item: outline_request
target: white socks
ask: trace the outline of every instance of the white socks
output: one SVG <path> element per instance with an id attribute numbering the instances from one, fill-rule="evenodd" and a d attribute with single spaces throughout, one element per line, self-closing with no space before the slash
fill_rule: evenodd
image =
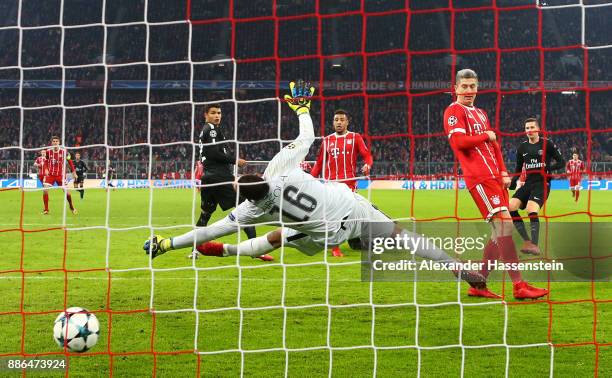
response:
<path id="1" fill-rule="evenodd" d="M 257 257 L 261 255 L 265 254 L 276 249 L 268 240 L 267 235 L 265 235 L 244 241 L 236 245 L 234 244 L 224 244 L 224 256 L 236 256 L 234 255 Z"/>

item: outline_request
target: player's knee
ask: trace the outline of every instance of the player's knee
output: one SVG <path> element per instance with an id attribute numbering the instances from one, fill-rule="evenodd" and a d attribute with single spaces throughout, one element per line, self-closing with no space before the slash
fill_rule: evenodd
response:
<path id="1" fill-rule="evenodd" d="M 515 198 L 512 198 L 509 202 L 509 211 L 511 212 L 516 211 L 521 207 L 522 203 L 519 199 Z"/>
<path id="2" fill-rule="evenodd" d="M 532 201 L 528 201 L 526 208 L 527 212 L 530 213 L 538 213 L 540 209 L 540 205 L 536 202 Z"/>
<path id="3" fill-rule="evenodd" d="M 281 247 L 283 234 L 282 233 L 282 229 L 277 229 L 266 234 L 266 236 L 268 241 L 273 247 L 277 248 Z"/>

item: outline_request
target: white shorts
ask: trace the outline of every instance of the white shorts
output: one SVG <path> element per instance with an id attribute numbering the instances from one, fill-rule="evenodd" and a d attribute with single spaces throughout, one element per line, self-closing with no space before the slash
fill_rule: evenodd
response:
<path id="1" fill-rule="evenodd" d="M 350 239 L 361 238 L 363 231 L 367 232 L 371 234 L 373 228 L 368 227 L 371 223 L 375 224 L 374 228 L 375 236 L 391 236 L 395 228 L 395 223 L 388 217 L 379 210 L 374 207 L 368 200 L 356 193 L 353 210 L 349 216 L 336 231 L 330 232 L 325 237 L 320 235 L 311 236 L 296 230 L 288 228 L 283 228 L 283 235 L 284 245 L 290 247 L 295 248 L 308 255 L 313 255 L 330 247 L 337 246 L 342 244 Z"/>

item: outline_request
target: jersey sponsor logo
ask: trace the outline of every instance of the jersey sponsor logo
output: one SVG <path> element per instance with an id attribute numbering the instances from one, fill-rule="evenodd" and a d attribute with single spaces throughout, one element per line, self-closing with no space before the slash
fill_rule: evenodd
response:
<path id="1" fill-rule="evenodd" d="M 217 136 L 217 132 L 215 130 L 211 130 L 209 135 L 210 135 L 211 138 L 215 138 Z"/>
<path id="2" fill-rule="evenodd" d="M 454 116 L 450 116 L 447 120 L 448 125 L 450 126 L 454 126 L 458 121 L 457 117 L 453 115 Z"/>
<path id="3" fill-rule="evenodd" d="M 490 197 L 491 201 L 494 205 L 499 205 L 501 203 L 500 198 L 498 195 L 494 195 Z"/>

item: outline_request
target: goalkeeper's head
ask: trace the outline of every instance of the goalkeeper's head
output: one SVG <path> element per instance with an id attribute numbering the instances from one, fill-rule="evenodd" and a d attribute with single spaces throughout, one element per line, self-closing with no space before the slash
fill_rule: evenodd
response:
<path id="1" fill-rule="evenodd" d="M 471 69 L 462 69 L 456 73 L 455 93 L 457 97 L 457 102 L 463 105 L 468 106 L 473 106 L 476 96 L 478 88 L 478 77 L 475 71 Z"/>
<path id="2" fill-rule="evenodd" d="M 241 176 L 234 185 L 234 189 L 242 196 L 251 201 L 257 201 L 262 199 L 268 194 L 269 190 L 269 186 L 267 182 L 261 177 L 257 175 L 250 174 Z"/>

